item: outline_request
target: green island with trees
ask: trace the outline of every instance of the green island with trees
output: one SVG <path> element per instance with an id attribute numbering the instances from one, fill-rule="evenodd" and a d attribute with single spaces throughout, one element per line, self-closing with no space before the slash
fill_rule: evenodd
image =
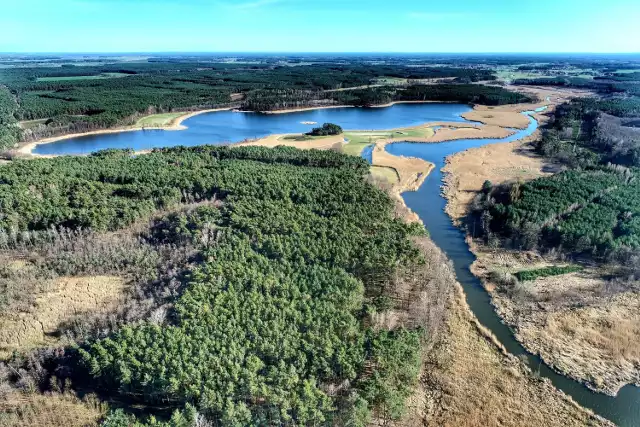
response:
<path id="1" fill-rule="evenodd" d="M 309 132 L 305 135 L 314 136 L 323 136 L 338 135 L 342 133 L 343 129 L 339 126 L 335 124 L 331 123 L 326 123 L 320 127 L 314 128 Z"/>
<path id="2" fill-rule="evenodd" d="M 128 150 L 105 150 L 86 156 L 11 160 L 0 164 L 0 309 L 4 330 L 0 331 L 0 396 L 15 405 L 0 408 L 0 424 L 20 425 L 29 410 L 45 412 L 66 398 L 84 408 L 95 405 L 90 423 L 110 427 L 163 427 L 285 425 L 331 425 L 361 427 L 402 421 L 416 393 L 451 393 L 449 367 L 436 361 L 432 329 L 442 327 L 455 277 L 444 256 L 434 257 L 421 244 L 428 240 L 423 225 L 406 223 L 393 198 L 375 185 L 366 160 L 332 151 L 253 147 L 198 146 L 157 149 L 140 156 Z M 411 59 L 390 57 L 239 58 L 238 62 L 197 56 L 153 57 L 137 61 L 53 57 L 0 60 L 0 151 L 43 137 L 130 125 L 149 115 L 164 113 L 163 122 L 182 112 L 221 107 L 259 111 L 345 105 L 366 107 L 400 101 L 431 101 L 497 105 L 537 101 L 533 96 L 516 91 L 506 83 L 589 89 L 599 96 L 560 104 L 536 145 L 536 151 L 564 167 L 561 173 L 529 182 L 495 185 L 486 181 L 471 217 L 476 236 L 493 246 L 557 251 L 566 255 L 633 265 L 640 251 L 640 158 L 638 76 L 634 63 L 504 56 L 460 56 Z M 119 278 L 126 288 L 114 306 L 91 312 L 76 311 L 50 331 L 34 317 L 43 341 L 22 343 L 23 324 L 15 331 L 8 326 L 16 319 L 28 326 L 29 317 L 61 280 L 98 280 Z M 574 265 L 523 269 L 513 273 L 522 283 L 581 270 Z M 287 137 L 302 141 L 343 132 L 339 126 L 327 122 L 307 134 Z M 478 412 L 476 404 L 446 396 L 445 402 Z M 529 386 L 528 376 L 503 369 L 509 377 Z"/>

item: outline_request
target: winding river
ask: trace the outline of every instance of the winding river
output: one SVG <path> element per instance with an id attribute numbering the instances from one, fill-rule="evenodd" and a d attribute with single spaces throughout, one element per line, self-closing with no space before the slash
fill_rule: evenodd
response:
<path id="1" fill-rule="evenodd" d="M 545 364 L 538 356 L 528 353 L 514 337 L 510 328 L 502 322 L 491 304 L 491 299 L 478 278 L 471 273 L 470 266 L 475 261 L 475 257 L 467 245 L 464 232 L 454 225 L 445 210 L 446 200 L 441 194 L 442 172 L 447 157 L 464 150 L 489 144 L 514 141 L 530 135 L 537 129 L 537 121 L 531 116 L 533 112 L 525 112 L 530 121 L 528 129 L 519 131 L 506 139 L 466 139 L 434 144 L 404 143 L 395 143 L 385 146 L 390 154 L 421 158 L 435 164 L 433 171 L 429 174 L 420 188 L 414 192 L 404 192 L 402 196 L 407 206 L 419 216 L 428 230 L 432 239 L 446 254 L 453 262 L 458 281 L 463 286 L 468 304 L 480 322 L 492 332 L 510 353 L 525 359 L 532 370 L 549 379 L 556 387 L 572 397 L 579 404 L 612 421 L 622 427 L 631 427 L 640 425 L 640 388 L 630 385 L 626 386 L 614 397 L 594 392 L 579 382 L 557 373 Z"/>
<path id="2" fill-rule="evenodd" d="M 580 404 L 624 427 L 640 426 L 640 389 L 633 386 L 624 387 L 615 398 L 593 392 L 580 383 L 553 371 L 536 356 L 529 354 L 515 338 L 509 327 L 503 324 L 491 305 L 490 297 L 476 277 L 468 270 L 475 259 L 465 241 L 464 233 L 454 225 L 444 210 L 446 201 L 441 194 L 442 172 L 446 157 L 467 149 L 493 143 L 513 141 L 530 135 L 538 128 L 532 112 L 525 112 L 530 122 L 528 128 L 504 139 L 466 139 L 434 144 L 394 143 L 385 147 L 392 154 L 422 158 L 435 164 L 435 168 L 416 192 L 407 192 L 402 195 L 406 203 L 423 221 L 434 241 L 454 263 L 457 278 L 464 288 L 469 305 L 481 323 L 490 329 L 511 354 L 524 357 L 532 370 L 551 380 L 554 385 L 569 395 Z M 59 155 L 68 154 L 84 154 L 107 148 L 131 148 L 137 150 L 181 145 L 188 146 L 234 142 L 263 137 L 274 134 L 306 132 L 317 123 L 333 122 L 349 130 L 388 129 L 413 126 L 429 122 L 467 122 L 459 115 L 470 110 L 467 105 L 429 103 L 425 104 L 398 104 L 384 108 L 337 108 L 282 114 L 241 113 L 229 111 L 208 113 L 195 116 L 185 121 L 186 130 L 176 131 L 151 130 L 81 136 L 35 146 L 33 153 L 39 154 Z M 370 161 L 371 151 L 367 148 L 362 155 Z"/>

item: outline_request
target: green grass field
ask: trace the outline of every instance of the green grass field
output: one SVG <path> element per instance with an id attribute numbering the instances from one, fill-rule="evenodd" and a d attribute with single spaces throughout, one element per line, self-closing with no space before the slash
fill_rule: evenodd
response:
<path id="1" fill-rule="evenodd" d="M 36 82 L 59 81 L 64 81 L 87 80 L 105 79 L 114 78 L 120 78 L 129 76 L 132 74 L 121 73 L 104 73 L 97 75 L 75 76 L 48 77 L 41 77 L 37 78 Z"/>
<path id="2" fill-rule="evenodd" d="M 365 131 L 345 132 L 344 135 L 350 141 L 342 147 L 344 153 L 352 155 L 359 156 L 364 148 L 368 145 L 375 143 L 378 139 L 403 138 L 401 137 L 414 138 L 431 138 L 434 134 L 433 128 L 428 127 L 416 127 L 418 128 L 402 129 L 387 131 Z"/>
<path id="3" fill-rule="evenodd" d="M 184 112 L 177 112 L 173 113 L 167 113 L 155 114 L 147 116 L 141 118 L 136 122 L 136 126 L 143 127 L 156 127 L 167 126 L 171 124 L 173 120 L 185 114 Z"/>
<path id="4" fill-rule="evenodd" d="M 396 170 L 392 168 L 388 167 L 380 166 L 370 166 L 370 173 L 375 177 L 383 179 L 387 181 L 392 184 L 395 184 L 399 182 L 398 174 Z"/>
<path id="5" fill-rule="evenodd" d="M 499 67 L 496 72 L 498 80 L 507 82 L 519 79 L 525 79 L 548 78 L 563 76 L 568 77 L 574 77 L 578 78 L 591 79 L 594 77 L 594 73 L 592 69 L 573 69 L 563 70 L 559 69 L 549 70 L 549 72 L 541 72 L 519 71 L 511 67 Z"/>
<path id="6" fill-rule="evenodd" d="M 640 68 L 636 68 L 638 69 L 618 69 L 617 68 L 616 73 L 633 73 L 640 72 Z"/>
<path id="7" fill-rule="evenodd" d="M 30 129 L 40 124 L 45 124 L 47 120 L 49 119 L 45 118 L 43 119 L 39 119 L 24 121 L 19 122 L 19 126 L 23 129 Z"/>

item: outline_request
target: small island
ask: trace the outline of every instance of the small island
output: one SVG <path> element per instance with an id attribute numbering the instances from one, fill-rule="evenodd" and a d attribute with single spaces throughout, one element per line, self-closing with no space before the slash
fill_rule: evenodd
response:
<path id="1" fill-rule="evenodd" d="M 326 123 L 320 127 L 314 128 L 309 132 L 305 135 L 314 136 L 325 136 L 338 135 L 342 133 L 343 129 L 339 126 L 335 124 L 331 123 Z"/>

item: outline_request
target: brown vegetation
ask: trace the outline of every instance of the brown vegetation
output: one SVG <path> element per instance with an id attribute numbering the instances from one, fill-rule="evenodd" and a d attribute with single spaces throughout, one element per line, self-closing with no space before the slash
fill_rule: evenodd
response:
<path id="1" fill-rule="evenodd" d="M 572 377 L 587 384 L 594 389 L 614 396 L 623 385 L 640 382 L 640 318 L 640 288 L 636 282 L 609 278 L 615 275 L 603 268 L 586 269 L 580 272 L 542 278 L 520 283 L 512 276 L 514 272 L 544 267 L 558 263 L 532 252 L 507 252 L 474 245 L 473 249 L 478 258 L 473 268 L 474 273 L 483 279 L 486 287 L 491 290 L 496 308 L 505 321 L 516 329 L 516 336 L 530 352 L 540 354 L 545 362 Z"/>
<path id="2" fill-rule="evenodd" d="M 451 302 L 443 340 L 430 358 L 422 380 L 426 389 L 433 390 L 431 398 L 434 402 L 431 412 L 424 425 L 457 427 L 540 426 L 612 426 L 613 424 L 593 415 L 579 406 L 545 380 L 538 378 L 515 357 L 503 354 L 479 328 L 465 301 L 460 286 Z"/>
<path id="3" fill-rule="evenodd" d="M 504 111 L 500 110 L 500 107 L 492 107 L 478 106 L 472 111 L 461 115 L 466 119 L 472 121 L 477 121 L 487 125 L 499 126 L 503 127 L 524 129 L 528 126 L 529 122 L 527 118 L 518 112 L 510 111 Z"/>
<path id="4" fill-rule="evenodd" d="M 587 383 L 593 388 L 613 395 L 625 384 L 638 382 L 640 377 L 638 353 L 632 349 L 640 348 L 637 326 L 640 322 L 636 314 L 640 298 L 633 284 L 624 284 L 603 278 L 607 271 L 593 270 L 554 277 L 541 278 L 532 282 L 518 283 L 511 274 L 521 270 L 537 268 L 559 263 L 552 257 L 545 259 L 532 252 L 510 252 L 495 250 L 477 244 L 471 246 L 478 259 L 474 265 L 474 273 L 483 279 L 484 286 L 491 292 L 499 314 L 517 331 L 516 336 L 529 351 L 539 354 L 548 363 L 570 376 Z M 446 211 L 454 220 L 459 221 L 465 216 L 485 181 L 490 181 L 495 185 L 510 181 L 526 181 L 558 171 L 558 166 L 547 162 L 535 153 L 528 141 L 536 135 L 527 140 L 501 144 L 494 144 L 461 152 L 447 159 L 444 193 L 448 200 Z"/>
<path id="5" fill-rule="evenodd" d="M 40 426 L 53 427 L 84 427 L 97 426 L 106 412 L 106 406 L 94 398 L 88 397 L 82 400 L 69 393 L 49 393 L 43 394 L 31 393 L 11 392 L 0 399 L 0 425 L 4 427 Z"/>
<path id="6" fill-rule="evenodd" d="M 447 198 L 447 212 L 454 220 L 458 221 L 466 215 L 471 204 L 477 193 L 481 190 L 483 183 L 487 180 L 497 184 L 511 180 L 520 180 L 524 181 L 547 175 L 554 170 L 553 165 L 546 164 L 543 158 L 535 154 L 533 147 L 529 143 L 529 139 L 534 139 L 535 135 L 530 138 L 510 143 L 503 143 L 493 144 L 460 152 L 447 158 L 447 163 L 443 169 L 445 173 L 445 188 L 444 192 Z"/>
<path id="7" fill-rule="evenodd" d="M 27 350 L 41 346 L 57 344 L 58 339 L 54 336 L 61 324 L 70 321 L 77 316 L 103 314 L 115 309 L 121 300 L 124 289 L 124 280 L 118 277 L 110 276 L 88 276 L 86 277 L 63 277 L 52 280 L 44 286 L 46 290 L 36 295 L 34 305 L 27 311 L 17 312 L 5 312 L 0 314 L 0 358 L 5 358 L 15 350 Z"/>

